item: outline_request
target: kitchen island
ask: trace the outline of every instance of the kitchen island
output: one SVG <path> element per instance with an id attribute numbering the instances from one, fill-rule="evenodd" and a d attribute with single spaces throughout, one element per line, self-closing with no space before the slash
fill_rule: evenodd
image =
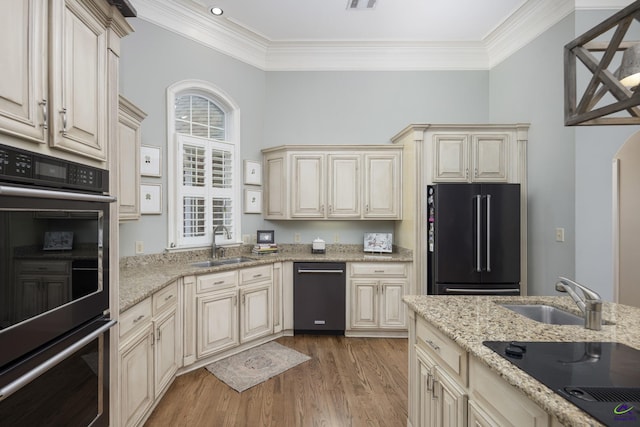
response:
<path id="1" fill-rule="evenodd" d="M 410 344 L 409 425 L 467 425 L 467 417 L 470 425 L 493 425 L 498 424 L 531 425 L 600 426 L 599 422 L 484 345 L 482 341 L 618 342 L 640 350 L 640 309 L 619 304 L 603 302 L 603 320 L 607 321 L 600 331 L 588 330 L 581 326 L 553 325 L 536 322 L 499 305 L 504 303 L 523 304 L 546 304 L 579 314 L 578 308 L 569 297 L 431 296 L 410 295 L 403 298 L 410 310 L 409 334 Z M 627 424 L 636 425 L 640 420 Z"/>

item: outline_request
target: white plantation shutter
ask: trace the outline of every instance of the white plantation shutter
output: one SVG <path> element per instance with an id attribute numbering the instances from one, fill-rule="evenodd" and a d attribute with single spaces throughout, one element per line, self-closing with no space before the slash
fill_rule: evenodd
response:
<path id="1" fill-rule="evenodd" d="M 179 151 L 182 157 L 180 167 L 182 174 L 182 182 L 179 189 L 182 212 L 180 216 L 182 223 L 180 241 L 180 246 L 211 244 L 213 226 L 222 225 L 226 226 L 231 235 L 231 239 L 227 239 L 223 233 L 216 236 L 216 240 L 219 244 L 235 240 L 234 208 L 233 197 L 235 180 L 234 159 L 234 144 L 183 135 L 178 135 L 178 142 Z"/>

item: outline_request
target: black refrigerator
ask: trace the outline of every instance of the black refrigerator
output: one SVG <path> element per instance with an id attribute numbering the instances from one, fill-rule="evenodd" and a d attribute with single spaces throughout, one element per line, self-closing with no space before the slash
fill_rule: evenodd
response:
<path id="1" fill-rule="evenodd" d="M 427 252 L 428 256 L 427 293 L 432 294 L 467 295 L 520 295 L 520 184 L 501 184 L 477 183 L 471 184 L 445 183 L 428 186 L 427 191 L 428 233 Z"/>

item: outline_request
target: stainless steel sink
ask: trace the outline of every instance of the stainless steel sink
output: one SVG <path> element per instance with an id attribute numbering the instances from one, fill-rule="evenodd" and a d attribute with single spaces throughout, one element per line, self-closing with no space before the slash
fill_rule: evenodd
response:
<path id="1" fill-rule="evenodd" d="M 193 263 L 190 265 L 197 267 L 203 268 L 234 264 L 239 264 L 247 262 L 255 261 L 255 259 L 246 257 L 234 257 L 232 258 L 227 258 L 210 260 Z"/>
<path id="2" fill-rule="evenodd" d="M 585 321 L 584 317 L 566 311 L 552 306 L 541 304 L 499 304 L 502 306 L 528 318 L 545 324 L 562 325 L 584 325 Z"/>

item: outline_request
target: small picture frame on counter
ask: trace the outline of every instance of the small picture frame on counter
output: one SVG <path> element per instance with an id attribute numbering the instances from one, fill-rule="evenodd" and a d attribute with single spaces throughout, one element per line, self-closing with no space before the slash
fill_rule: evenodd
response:
<path id="1" fill-rule="evenodd" d="M 371 253 L 391 253 L 393 244 L 393 233 L 364 233 L 364 252 Z"/>
<path id="2" fill-rule="evenodd" d="M 274 230 L 257 230 L 257 244 L 271 244 L 275 243 L 275 234 Z"/>

